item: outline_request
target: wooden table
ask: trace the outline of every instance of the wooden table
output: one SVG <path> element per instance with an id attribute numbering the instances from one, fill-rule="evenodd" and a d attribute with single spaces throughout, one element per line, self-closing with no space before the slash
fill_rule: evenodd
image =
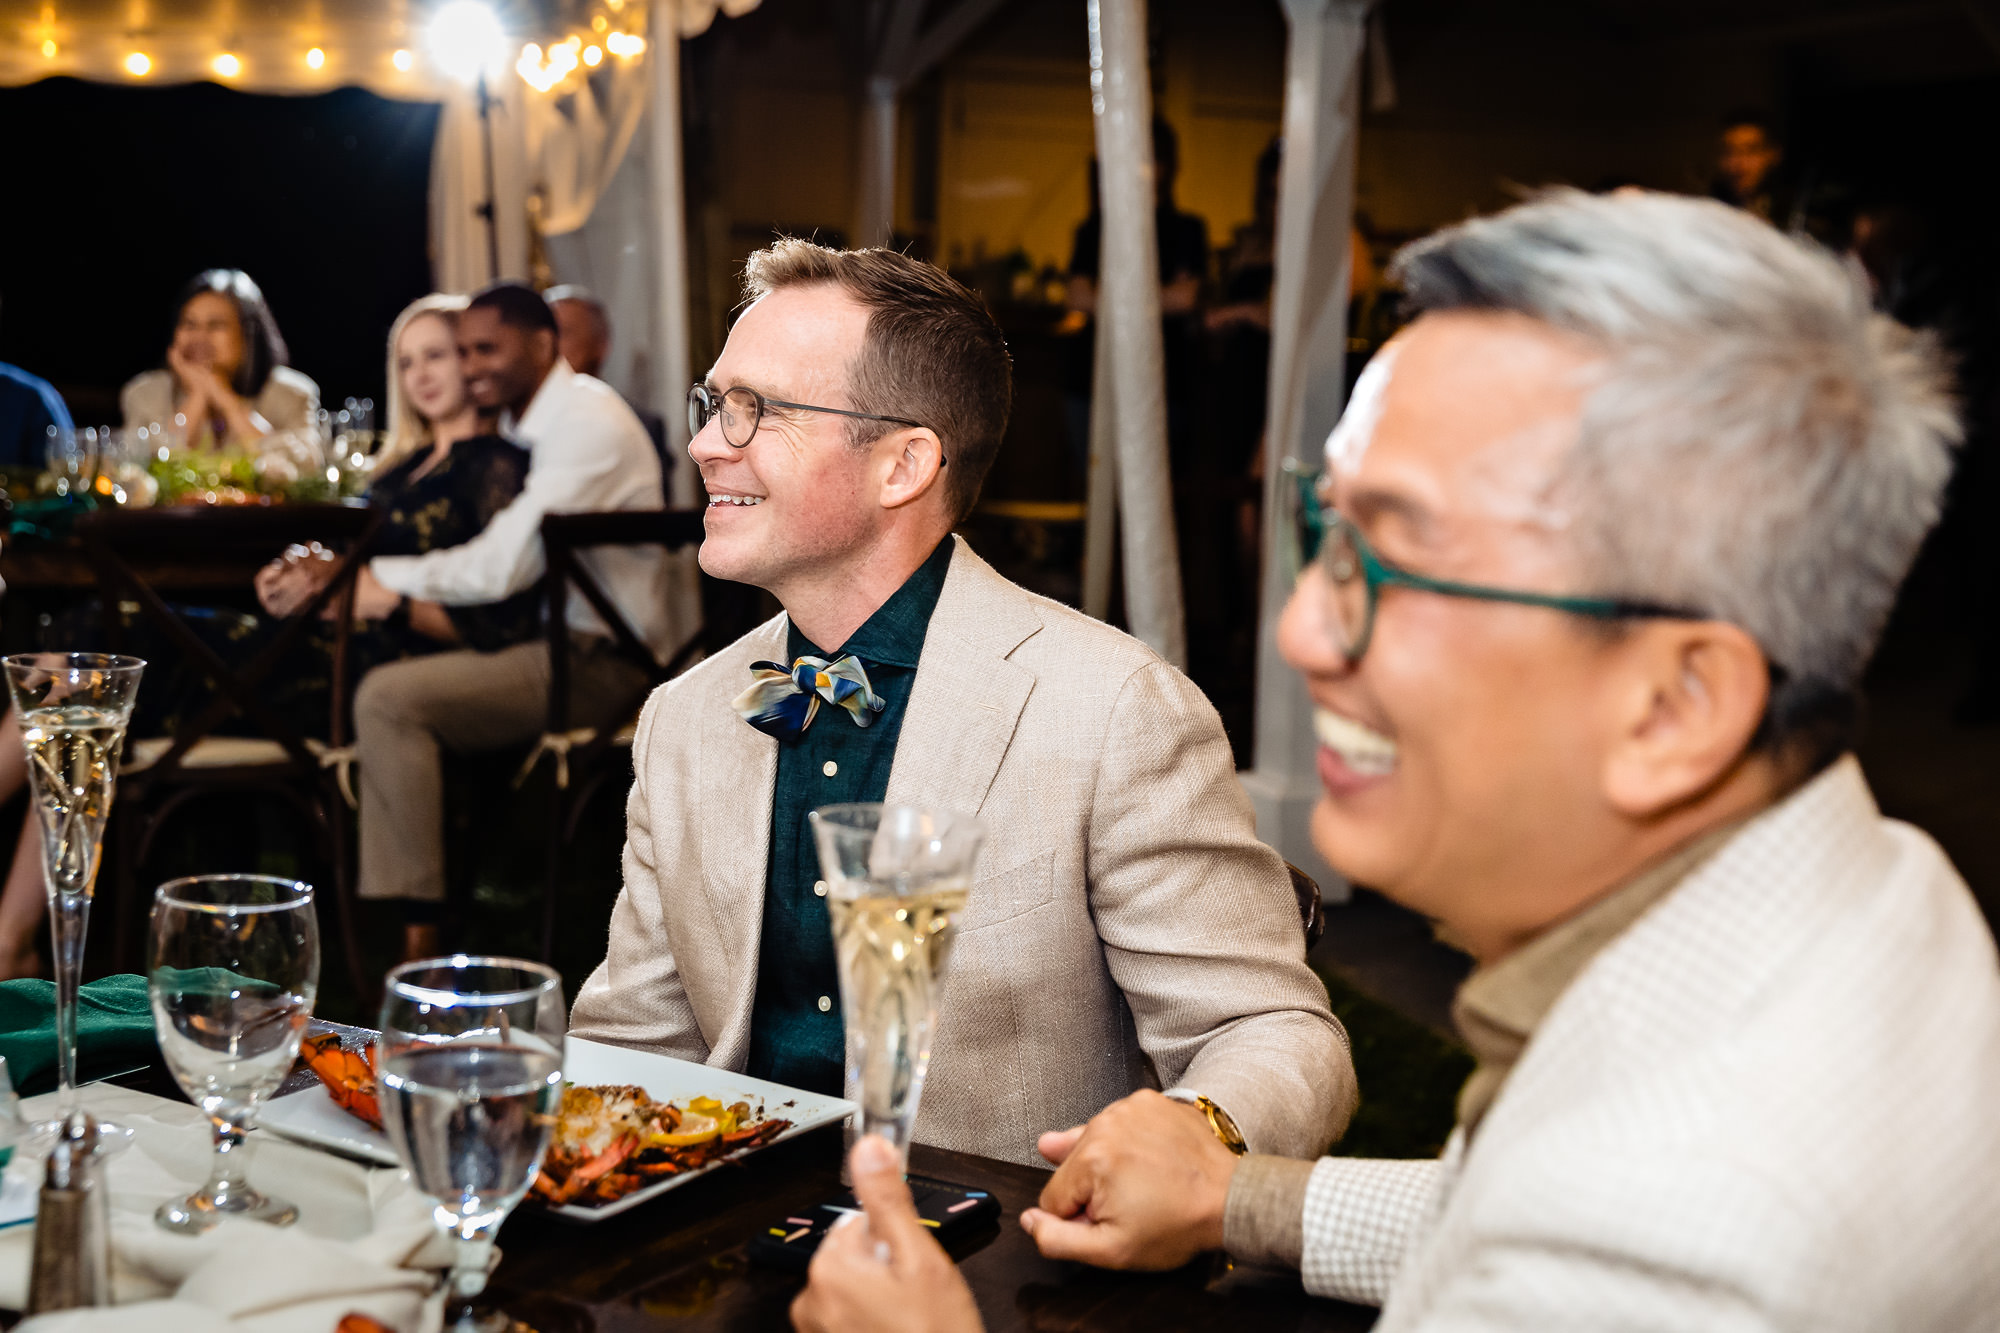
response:
<path id="1" fill-rule="evenodd" d="M 788 1309 L 804 1277 L 751 1264 L 745 1257 L 746 1242 L 776 1220 L 844 1193 L 839 1177 L 844 1132 L 835 1125 L 765 1149 L 619 1216 L 591 1225 L 564 1223 L 526 1205 L 505 1224 L 498 1240 L 504 1257 L 488 1289 L 489 1297 L 532 1333 L 617 1333 L 622 1330 L 776 1330 L 789 1328 Z M 1203 1259 L 1170 1274 L 1118 1274 L 1043 1259 L 1018 1224 L 1019 1213 L 1036 1200 L 1048 1171 L 918 1145 L 912 1152 L 913 1173 L 992 1193 L 1003 1207 L 1000 1225 L 954 1249 L 989 1330 L 1278 1329 L 1332 1333 L 1372 1328 L 1375 1309 L 1308 1298 L 1292 1276 L 1281 1282 L 1235 1271 L 1219 1259 Z M 171 1076 L 158 1065 L 115 1081 L 164 1096 L 180 1096 Z M 317 1086 L 302 1070 L 278 1094 L 294 1095 Z M 356 1030 L 315 1022 L 314 1029 Z"/>

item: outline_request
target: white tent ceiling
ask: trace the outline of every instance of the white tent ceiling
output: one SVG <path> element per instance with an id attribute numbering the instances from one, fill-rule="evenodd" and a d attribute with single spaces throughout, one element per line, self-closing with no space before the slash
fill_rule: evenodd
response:
<path id="1" fill-rule="evenodd" d="M 0 85 L 27 83 L 58 75 L 132 84 L 209 80 L 253 92 L 311 93 L 354 84 L 391 97 L 436 101 L 449 89 L 428 24 L 443 0 L 0 0 Z M 493 0 L 492 8 L 512 42 L 509 65 L 528 41 L 546 48 L 574 36 L 579 51 L 598 44 L 605 64 L 618 61 L 611 33 L 642 37 L 670 6 L 683 37 L 703 31 L 718 13 L 736 15 L 755 7 L 759 0 L 574 0 L 549 7 L 517 0 Z M 560 18 L 552 25 L 541 16 L 552 8 Z"/>

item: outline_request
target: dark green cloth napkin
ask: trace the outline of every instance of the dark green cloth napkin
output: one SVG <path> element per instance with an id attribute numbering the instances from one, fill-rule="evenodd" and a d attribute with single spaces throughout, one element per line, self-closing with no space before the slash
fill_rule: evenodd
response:
<path id="1" fill-rule="evenodd" d="M 135 974 L 116 974 L 81 986 L 78 1009 L 78 1067 L 81 1074 L 112 1065 L 128 1068 L 157 1059 L 158 1048 L 145 977 Z M 0 981 L 0 1055 L 6 1058 L 15 1088 L 25 1096 L 56 1086 L 55 986 L 46 980 Z"/>

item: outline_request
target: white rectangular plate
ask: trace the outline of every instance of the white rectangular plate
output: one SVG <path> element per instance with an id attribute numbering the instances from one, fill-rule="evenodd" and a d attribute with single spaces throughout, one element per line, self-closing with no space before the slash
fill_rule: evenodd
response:
<path id="1" fill-rule="evenodd" d="M 685 1104 L 694 1097 L 709 1096 L 725 1104 L 746 1101 L 761 1118 L 783 1118 L 792 1123 L 773 1143 L 843 1120 L 857 1109 L 854 1102 L 796 1089 L 697 1063 L 571 1037 L 565 1040 L 564 1079 L 584 1085 L 637 1085 L 655 1100 Z M 280 1135 L 364 1160 L 395 1166 L 399 1162 L 386 1136 L 340 1109 L 323 1088 L 313 1087 L 268 1103 L 261 1111 L 258 1123 Z M 614 1202 L 599 1206 L 563 1205 L 545 1211 L 578 1222 L 593 1222 L 617 1215 L 699 1177 L 724 1164 L 719 1161 L 699 1169 L 662 1178 Z M 760 1149 L 752 1147 L 725 1160 L 736 1161 Z"/>

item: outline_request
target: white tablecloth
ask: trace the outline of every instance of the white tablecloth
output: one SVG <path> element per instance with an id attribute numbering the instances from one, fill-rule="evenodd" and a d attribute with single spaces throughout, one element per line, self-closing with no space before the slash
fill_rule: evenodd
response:
<path id="1" fill-rule="evenodd" d="M 200 1238 L 169 1234 L 153 1224 L 152 1214 L 163 1201 L 190 1193 L 207 1178 L 212 1152 L 208 1120 L 192 1105 L 101 1083 L 80 1090 L 86 1110 L 135 1129 L 132 1147 L 110 1160 L 108 1171 L 116 1309 L 45 1316 L 20 1326 L 23 1333 L 76 1333 L 130 1329 L 166 1333 L 186 1329 L 329 1333 L 344 1314 L 358 1311 L 400 1330 L 434 1330 L 441 1316 L 436 1269 L 449 1265 L 450 1249 L 431 1221 L 431 1202 L 416 1192 L 400 1170 L 366 1166 L 255 1131 L 247 1170 L 252 1185 L 298 1204 L 300 1220 L 288 1229 L 231 1219 Z M 0 1308 L 20 1310 L 26 1301 L 33 1226 L 0 1230 Z M 37 1182 L 43 1162 L 17 1156 L 5 1174 Z M 30 1122 L 54 1114 L 52 1094 L 22 1104 Z"/>

